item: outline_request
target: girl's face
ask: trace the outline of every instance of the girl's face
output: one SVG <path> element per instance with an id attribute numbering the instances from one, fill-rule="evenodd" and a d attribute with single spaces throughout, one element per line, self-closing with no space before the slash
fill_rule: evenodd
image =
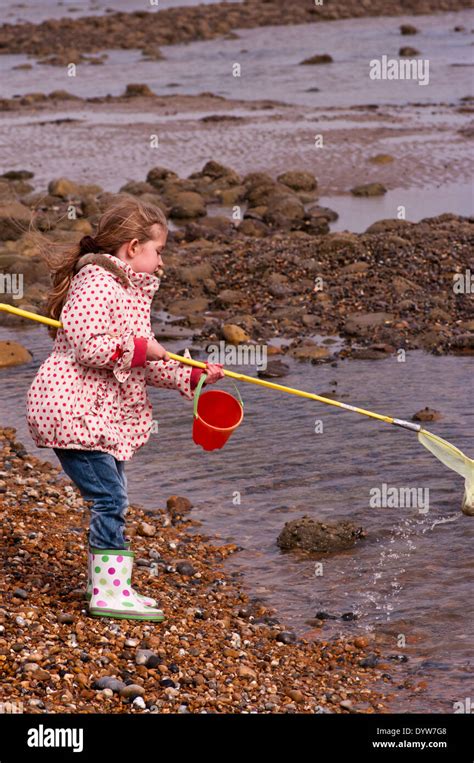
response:
<path id="1" fill-rule="evenodd" d="M 154 224 L 151 229 L 152 238 L 142 244 L 136 238 L 131 240 L 128 244 L 124 244 L 119 253 L 120 258 L 125 260 L 132 268 L 136 272 L 144 272 L 152 274 L 158 269 L 163 268 L 163 262 L 161 256 L 161 252 L 166 244 L 167 232 L 158 224 Z M 126 250 L 123 253 L 126 256 L 121 256 L 122 254 L 122 249 Z"/>

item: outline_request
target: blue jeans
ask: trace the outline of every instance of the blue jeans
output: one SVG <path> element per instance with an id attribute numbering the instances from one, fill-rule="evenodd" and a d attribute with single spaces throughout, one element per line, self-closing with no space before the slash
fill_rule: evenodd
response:
<path id="1" fill-rule="evenodd" d="M 125 549 L 124 529 L 125 525 L 125 513 L 128 506 L 127 483 L 125 472 L 125 462 L 119 461 L 110 454 L 100 451 L 54 448 L 63 470 L 77 486 L 84 500 L 92 502 L 90 523 L 89 540 L 90 547 L 105 549 Z"/>

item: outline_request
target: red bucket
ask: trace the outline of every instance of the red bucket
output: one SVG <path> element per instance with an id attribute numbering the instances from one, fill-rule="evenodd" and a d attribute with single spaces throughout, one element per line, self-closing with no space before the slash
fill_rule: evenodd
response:
<path id="1" fill-rule="evenodd" d="M 201 394 L 201 389 L 207 375 L 202 374 L 197 386 L 194 401 L 193 441 L 207 451 L 222 448 L 233 432 L 240 424 L 243 418 L 243 402 L 237 387 L 235 387 L 239 398 L 238 400 L 227 392 L 220 390 L 212 390 Z"/>

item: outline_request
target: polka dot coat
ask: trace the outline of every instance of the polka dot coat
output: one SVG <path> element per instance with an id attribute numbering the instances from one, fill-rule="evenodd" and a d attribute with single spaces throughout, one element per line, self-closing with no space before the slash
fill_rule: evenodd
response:
<path id="1" fill-rule="evenodd" d="M 195 395 L 191 383 L 192 366 L 186 366 L 175 360 L 146 362 L 144 355 L 145 342 L 141 339 L 141 365 L 135 365 L 137 358 L 137 339 L 153 337 L 150 321 L 151 301 L 160 284 L 160 278 L 146 273 L 136 273 L 128 264 L 109 254 L 86 254 L 79 259 L 60 318 L 64 328 L 58 329 L 52 353 L 41 365 L 27 393 L 27 420 L 30 432 L 37 446 L 105 451 L 121 461 L 129 460 L 135 451 L 148 441 L 152 426 L 152 408 L 147 392 L 147 385 L 175 389 L 191 401 Z M 184 357 L 192 357 L 186 347 Z"/>

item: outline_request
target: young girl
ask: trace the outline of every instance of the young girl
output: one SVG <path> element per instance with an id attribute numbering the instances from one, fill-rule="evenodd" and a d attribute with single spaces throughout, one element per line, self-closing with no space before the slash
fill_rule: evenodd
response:
<path id="1" fill-rule="evenodd" d="M 84 236 L 75 248 L 46 255 L 53 274 L 53 288 L 48 299 L 48 316 L 61 320 L 63 328 L 50 330 L 55 339 L 52 353 L 41 365 L 27 393 L 27 420 L 32 437 L 38 446 L 53 448 L 65 472 L 77 486 L 84 499 L 91 502 L 89 541 L 89 577 L 87 593 L 90 613 L 95 616 L 160 621 L 165 617 L 154 599 L 139 595 L 131 585 L 133 554 L 124 536 L 125 516 L 128 505 L 125 463 L 149 438 L 152 425 L 152 407 L 147 394 L 147 385 L 176 389 L 184 397 L 191 400 L 202 370 L 170 359 L 165 350 L 154 338 L 150 322 L 151 301 L 159 286 L 163 263 L 161 256 L 167 237 L 166 218 L 159 208 L 126 195 L 118 195 L 100 218 L 95 238 Z M 222 364 L 206 364 L 206 384 L 213 383 L 224 376 Z M 185 357 L 192 357 L 186 347 Z"/>

